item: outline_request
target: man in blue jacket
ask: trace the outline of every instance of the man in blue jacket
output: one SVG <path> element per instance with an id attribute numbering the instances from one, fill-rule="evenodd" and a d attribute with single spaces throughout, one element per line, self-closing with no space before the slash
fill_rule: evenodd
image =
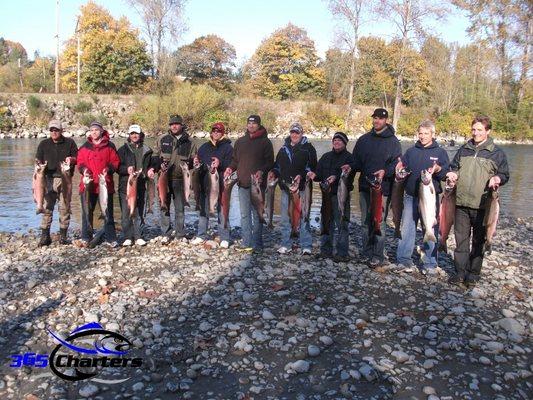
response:
<path id="1" fill-rule="evenodd" d="M 432 174 L 432 179 L 436 194 L 436 209 L 438 214 L 439 206 L 439 195 L 442 191 L 440 182 L 444 179 L 449 167 L 449 158 L 445 150 L 439 146 L 435 139 L 435 125 L 429 120 L 422 122 L 418 128 L 418 140 L 415 145 L 407 150 L 396 167 L 397 172 L 402 168 L 406 168 L 412 172 L 406 179 L 401 228 L 401 238 L 398 243 L 397 254 L 397 261 L 400 268 L 408 271 L 413 266 L 412 255 L 414 249 L 417 223 L 420 218 L 419 201 L 419 187 L 421 183 L 421 172 L 428 169 Z M 437 264 L 437 248 L 436 243 L 429 241 L 423 243 L 422 272 L 435 275 Z M 432 228 L 437 239 L 438 236 L 438 223 Z M 438 222 L 438 215 L 434 216 Z"/>
<path id="2" fill-rule="evenodd" d="M 232 158 L 233 148 L 229 139 L 225 137 L 225 127 L 222 122 L 218 122 L 212 125 L 209 141 L 200 146 L 197 156 L 194 159 L 194 164 L 202 163 L 205 168 L 201 168 L 200 177 L 201 186 L 200 197 L 200 213 L 198 226 L 197 237 L 191 241 L 192 244 L 200 244 L 207 238 L 209 198 L 209 168 L 216 168 L 219 174 L 219 193 L 222 193 L 224 184 L 223 173 L 230 163 Z M 229 248 L 230 235 L 229 228 L 224 228 L 225 223 L 219 200 L 217 207 L 218 219 L 218 233 L 221 241 L 220 247 L 225 248 Z"/>
<path id="3" fill-rule="evenodd" d="M 371 131 L 361 136 L 357 141 L 353 150 L 356 171 L 360 171 L 359 183 L 361 218 L 363 232 L 362 239 L 362 248 L 361 255 L 369 259 L 371 268 L 377 267 L 384 262 L 384 253 L 386 222 L 390 202 L 389 197 L 395 172 L 395 168 L 401 153 L 400 143 L 395 134 L 394 128 L 388 122 L 388 110 L 381 108 L 377 108 L 372 115 L 373 121 L 373 127 Z M 382 236 L 371 237 L 370 232 L 371 220 L 370 187 L 367 178 L 377 177 L 376 178 L 382 181 L 383 201 L 383 217 L 381 225 Z"/>

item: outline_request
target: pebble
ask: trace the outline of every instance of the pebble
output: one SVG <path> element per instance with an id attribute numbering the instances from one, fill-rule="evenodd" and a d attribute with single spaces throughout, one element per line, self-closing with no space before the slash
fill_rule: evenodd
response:
<path id="1" fill-rule="evenodd" d="M 309 357 L 317 357 L 319 354 L 320 356 L 320 348 L 317 346 L 313 345 L 309 345 L 307 349 Z"/>
<path id="2" fill-rule="evenodd" d="M 79 395 L 86 398 L 91 397 L 95 395 L 99 392 L 99 387 L 91 383 L 87 383 L 82 386 L 79 390 Z"/>
<path id="3" fill-rule="evenodd" d="M 403 363 L 409 360 L 409 355 L 406 353 L 402 351 L 393 351 L 391 354 L 392 358 L 393 356 L 397 362 L 402 363 Z"/>

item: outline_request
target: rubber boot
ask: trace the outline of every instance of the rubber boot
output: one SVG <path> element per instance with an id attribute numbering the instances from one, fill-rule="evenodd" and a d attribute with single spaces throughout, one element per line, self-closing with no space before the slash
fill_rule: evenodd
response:
<path id="1" fill-rule="evenodd" d="M 70 244 L 67 234 L 68 229 L 66 228 L 60 228 L 60 236 L 59 243 L 62 245 L 66 245 Z"/>
<path id="2" fill-rule="evenodd" d="M 48 246 L 51 244 L 50 232 L 50 228 L 42 228 L 41 231 L 41 237 L 39 243 L 38 242 L 39 247 Z"/>

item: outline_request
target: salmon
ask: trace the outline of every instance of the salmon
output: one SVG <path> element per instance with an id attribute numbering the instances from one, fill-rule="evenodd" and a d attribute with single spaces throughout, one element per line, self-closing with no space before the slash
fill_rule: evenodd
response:
<path id="1" fill-rule="evenodd" d="M 264 215 L 264 199 L 262 190 L 258 179 L 257 179 L 253 173 L 251 176 L 251 189 L 250 196 L 252 205 L 256 210 L 259 216 L 259 221 L 261 224 L 265 223 Z"/>
<path id="2" fill-rule="evenodd" d="M 395 237 L 401 240 L 401 221 L 403 210 L 404 197 L 405 185 L 405 180 L 410 173 L 406 168 L 402 168 L 396 175 L 393 183 L 391 197 L 391 207 L 393 215 L 393 221 L 395 229 Z"/>
<path id="3" fill-rule="evenodd" d="M 434 232 L 434 227 L 437 223 L 436 214 L 436 191 L 433 183 L 432 174 L 426 170 L 422 170 L 421 173 L 421 181 L 419 185 L 419 211 L 425 230 L 423 241 L 427 243 L 430 241 L 436 243 L 437 241 Z"/>
<path id="4" fill-rule="evenodd" d="M 296 236 L 299 234 L 301 217 L 302 213 L 299 186 L 300 181 L 300 177 L 298 174 L 292 181 L 289 187 L 289 204 L 291 227 L 291 236 Z"/>
<path id="5" fill-rule="evenodd" d="M 305 223 L 309 222 L 310 217 L 310 213 L 312 201 L 312 181 L 308 178 L 306 178 L 305 186 L 304 187 L 303 196 L 301 196 L 301 207 L 302 213 L 304 220 Z"/>
<path id="6" fill-rule="evenodd" d="M 332 215 L 331 192 L 331 185 L 326 179 L 319 184 L 322 194 L 321 217 L 321 235 L 328 235 L 330 234 L 329 230 L 331 222 Z"/>
<path id="7" fill-rule="evenodd" d="M 67 208 L 67 213 L 71 213 L 72 186 L 72 180 L 71 167 L 70 163 L 65 162 L 61 162 L 61 190 L 64 201 Z"/>
<path id="8" fill-rule="evenodd" d="M 82 198 L 83 206 L 87 212 L 86 213 L 87 225 L 90 233 L 93 231 L 93 210 L 91 206 L 90 195 L 93 191 L 94 182 L 91 176 L 83 176 L 82 180 L 84 189 Z"/>
<path id="9" fill-rule="evenodd" d="M 164 212 L 168 211 L 168 207 L 167 200 L 169 188 L 168 173 L 168 169 L 160 169 L 157 185 L 158 187 L 158 193 L 160 205 L 160 211 Z"/>
<path id="10" fill-rule="evenodd" d="M 337 192 L 337 200 L 340 218 L 341 222 L 346 219 L 348 220 L 344 214 L 346 202 L 349 194 L 347 183 L 348 175 L 344 170 L 340 176 Z"/>
<path id="11" fill-rule="evenodd" d="M 195 202 L 195 211 L 199 211 L 201 207 L 200 206 L 202 188 L 202 184 L 201 179 L 203 175 L 203 171 L 204 165 L 200 164 L 195 166 L 191 172 L 191 189 L 194 194 Z"/>
<path id="12" fill-rule="evenodd" d="M 456 199 L 456 194 L 455 185 L 452 185 L 450 181 L 447 179 L 444 192 L 441 199 L 439 214 L 439 251 L 447 252 L 447 240 L 455 219 Z"/>
<path id="13" fill-rule="evenodd" d="M 485 214 L 484 218 L 483 225 L 486 229 L 486 241 L 484 247 L 484 254 L 491 254 L 492 250 L 491 248 L 498 220 L 500 207 L 499 202 L 499 194 L 498 190 L 490 190 L 489 194 L 486 201 L 485 210 Z"/>
<path id="14" fill-rule="evenodd" d="M 276 187 L 278 184 L 278 178 L 274 178 L 267 181 L 267 186 L 265 194 L 265 209 L 266 219 L 268 223 L 268 227 L 271 228 L 273 227 L 273 217 L 274 211 L 275 191 Z"/>
<path id="15" fill-rule="evenodd" d="M 184 205 L 186 206 L 190 206 L 189 204 L 189 200 L 191 192 L 191 173 L 190 171 L 187 163 L 182 161 L 179 165 L 182 171 L 183 183 L 183 189 Z"/>
<path id="16" fill-rule="evenodd" d="M 212 168 L 209 172 L 209 213 L 212 215 L 216 215 L 219 201 L 220 187 L 219 178 L 219 174 L 216 168 Z"/>
<path id="17" fill-rule="evenodd" d="M 221 201 L 222 211 L 224 219 L 224 228 L 227 229 L 229 224 L 229 220 L 230 204 L 232 189 L 238 179 L 237 174 L 238 173 L 234 172 L 224 179 L 224 183 L 223 192 L 221 197 Z"/>
<path id="18" fill-rule="evenodd" d="M 155 182 L 153 178 L 151 179 L 147 177 L 146 180 L 146 205 L 145 214 L 152 213 L 153 213 L 153 207 L 155 196 L 155 186 L 156 188 Z"/>
<path id="19" fill-rule="evenodd" d="M 129 212 L 130 217 L 134 216 L 137 205 L 137 190 L 138 178 L 142 170 L 133 172 L 129 175 L 127 185 L 127 201 Z"/>
<path id="20" fill-rule="evenodd" d="M 103 173 L 99 175 L 99 187 L 98 200 L 99 202 L 102 215 L 101 215 L 100 219 L 106 219 L 108 202 L 108 193 L 106 179 L 106 174 L 108 173 Z"/>
<path id="21" fill-rule="evenodd" d="M 45 209 L 44 204 L 44 199 L 47 187 L 47 183 L 45 173 L 47 164 L 46 160 L 42 165 L 37 159 L 35 165 L 32 183 L 32 187 L 33 197 L 35 202 L 37 206 L 36 210 L 36 214 L 44 213 Z"/>
<path id="22" fill-rule="evenodd" d="M 369 237 L 373 238 L 377 235 L 378 236 L 382 236 L 381 228 L 381 224 L 383 220 L 383 195 L 381 183 L 381 180 L 374 176 L 372 177 L 365 177 L 370 184 L 370 211 L 371 219 L 369 229 Z"/>

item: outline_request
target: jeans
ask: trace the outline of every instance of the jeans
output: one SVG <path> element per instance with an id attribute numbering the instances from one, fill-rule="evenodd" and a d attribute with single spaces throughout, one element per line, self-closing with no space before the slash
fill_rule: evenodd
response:
<path id="1" fill-rule="evenodd" d="M 44 198 L 44 207 L 45 209 L 42 218 L 40 227 L 43 229 L 49 229 L 52 223 L 53 211 L 57 200 L 58 201 L 59 215 L 59 223 L 60 229 L 68 229 L 71 215 L 71 205 L 64 196 L 61 178 L 55 177 L 47 178 L 47 189 Z"/>
<path id="2" fill-rule="evenodd" d="M 282 246 L 288 248 L 292 247 L 291 233 L 292 229 L 292 225 L 290 220 L 288 211 L 289 209 L 289 194 L 286 190 L 281 190 L 281 216 Z M 300 221 L 299 238 L 300 245 L 302 249 L 311 249 L 312 245 L 312 239 L 309 221 L 305 222 L 303 214 Z M 304 192 L 301 190 L 300 195 L 302 197 Z"/>
<path id="3" fill-rule="evenodd" d="M 416 230 L 418 222 L 421 217 L 419 211 L 419 198 L 405 194 L 403 202 L 404 205 L 403 210 L 401 224 L 401 235 L 402 237 L 399 241 L 397 251 L 397 262 L 407 266 L 413 265 L 412 256 L 415 244 Z M 437 248 L 436 243 L 429 241 L 423 243 L 423 254 L 421 258 L 423 268 L 435 268 L 437 265 Z M 438 240 L 438 224 L 433 227 L 434 235 Z M 437 196 L 437 211 L 439 208 L 439 201 Z M 425 231 L 425 227 L 423 227 L 423 234 Z M 437 219 L 438 222 L 438 214 Z"/>
<path id="4" fill-rule="evenodd" d="M 206 239 L 207 237 L 207 232 L 209 221 L 208 211 L 209 209 L 209 193 L 207 190 L 206 192 L 202 191 L 200 195 L 200 210 L 197 236 Z M 228 228 L 224 228 L 224 218 L 221 207 L 220 200 L 217 205 L 218 233 L 221 241 L 230 241 L 229 221 L 228 224 Z"/>
<path id="5" fill-rule="evenodd" d="M 183 179 L 177 179 L 175 180 L 169 180 L 169 190 L 167 196 L 167 200 L 168 210 L 165 212 L 161 212 L 160 219 L 161 228 L 163 235 L 170 236 L 172 231 L 170 220 L 170 204 L 173 197 L 175 215 L 174 228 L 176 232 L 176 237 L 180 238 L 185 236 L 184 217 L 184 202 L 183 183 Z"/>
<path id="6" fill-rule="evenodd" d="M 457 206 L 455 216 L 454 230 L 456 242 L 456 248 L 454 252 L 454 262 L 457 275 L 470 280 L 479 280 L 483 259 L 483 251 L 486 235 L 486 229 L 483 225 L 485 213 L 485 209 L 474 209 Z"/>
<path id="7" fill-rule="evenodd" d="M 376 258 L 383 262 L 384 260 L 384 250 L 386 235 L 385 236 L 386 228 L 386 221 L 388 214 L 390 203 L 390 196 L 383 196 L 383 212 L 382 214 L 383 218 L 380 227 L 382 234 L 381 236 L 374 235 L 370 235 L 369 232 L 371 224 L 370 192 L 359 192 L 359 198 L 361 214 L 362 236 L 362 242 L 361 246 L 362 252 L 362 256 L 370 258 Z"/>
<path id="8" fill-rule="evenodd" d="M 321 253 L 328 255 L 332 255 L 335 242 L 336 254 L 338 256 L 344 257 L 348 256 L 349 242 L 349 231 L 350 209 L 350 203 L 351 197 L 349 193 L 344 208 L 344 217 L 342 221 L 340 219 L 340 214 L 338 204 L 337 195 L 335 194 L 331 196 L 332 217 L 329 228 L 329 234 L 325 234 L 321 235 Z"/>
<path id="9" fill-rule="evenodd" d="M 104 239 L 108 242 L 114 242 L 117 240 L 113 212 L 113 194 L 109 193 L 108 198 L 107 210 L 106 211 L 104 227 Z M 83 200 L 85 194 L 80 194 L 82 213 L 82 230 L 81 235 L 82 239 L 87 241 L 91 240 L 94 232 L 93 227 L 94 215 L 90 222 L 88 216 L 89 213 Z M 91 213 L 94 213 L 98 199 L 98 193 L 90 193 L 89 200 L 89 206 Z"/>
<path id="10" fill-rule="evenodd" d="M 119 195 L 121 210 L 122 237 L 125 241 L 126 239 L 135 240 L 141 238 L 141 224 L 143 224 L 143 219 L 142 217 L 144 212 L 145 198 L 145 189 L 144 182 L 138 179 L 137 196 L 137 206 L 134 215 L 130 217 L 130 214 L 127 199 L 127 192 L 123 191 L 119 191 Z"/>
<path id="11" fill-rule="evenodd" d="M 262 236 L 263 226 L 259 220 L 259 215 L 256 209 L 251 205 L 251 189 L 239 187 L 239 197 L 243 246 L 246 247 L 251 247 L 255 250 L 261 250 L 263 247 L 263 241 Z"/>

